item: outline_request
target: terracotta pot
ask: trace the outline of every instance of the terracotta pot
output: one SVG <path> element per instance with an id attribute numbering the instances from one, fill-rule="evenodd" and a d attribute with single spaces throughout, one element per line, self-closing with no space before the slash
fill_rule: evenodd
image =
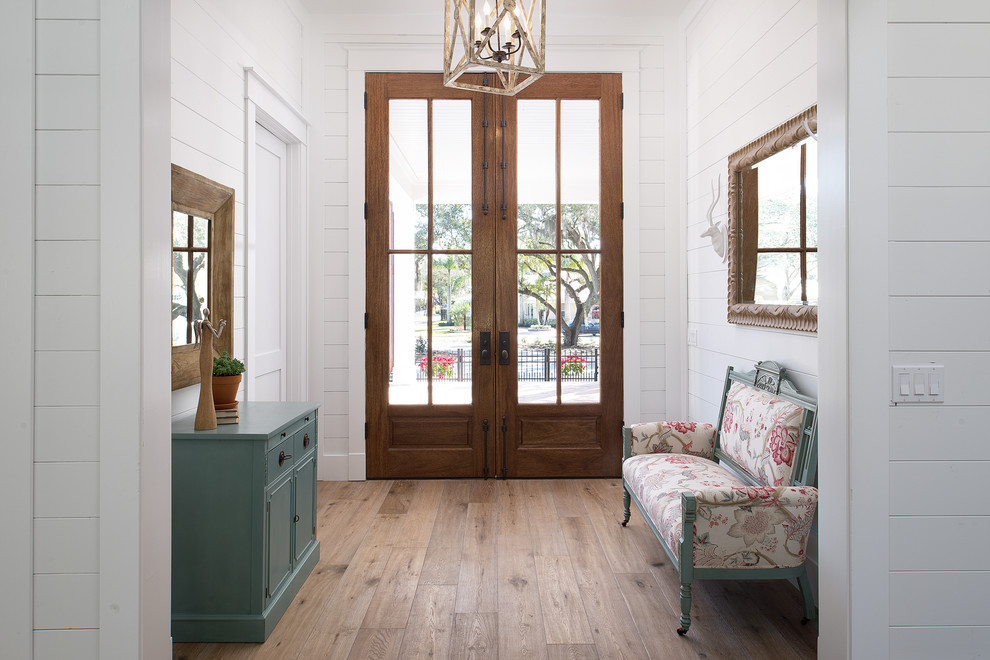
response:
<path id="1" fill-rule="evenodd" d="M 214 407 L 236 403 L 237 392 L 242 378 L 242 373 L 235 376 L 212 376 L 212 384 Z"/>

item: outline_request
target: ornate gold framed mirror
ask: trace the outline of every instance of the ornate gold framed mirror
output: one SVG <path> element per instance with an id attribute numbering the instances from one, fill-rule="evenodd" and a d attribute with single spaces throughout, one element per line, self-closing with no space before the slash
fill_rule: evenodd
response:
<path id="1" fill-rule="evenodd" d="M 732 323 L 811 332 L 817 332 L 818 309 L 817 174 L 817 105 L 812 107 L 730 155 L 728 163 L 728 321 Z"/>

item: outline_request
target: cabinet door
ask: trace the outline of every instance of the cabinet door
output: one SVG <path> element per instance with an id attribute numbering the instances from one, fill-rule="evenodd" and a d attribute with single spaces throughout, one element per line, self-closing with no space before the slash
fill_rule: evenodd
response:
<path id="1" fill-rule="evenodd" d="M 295 473 L 295 553 L 294 561 L 298 562 L 315 538 L 316 460 L 315 452 L 297 466 Z"/>
<path id="2" fill-rule="evenodd" d="M 291 514 L 292 494 L 292 478 L 288 476 L 281 482 L 270 486 L 267 496 L 267 526 L 266 553 L 267 559 L 266 574 L 266 601 L 276 593 L 284 580 L 288 577 L 291 567 L 291 555 L 290 544 L 292 524 Z"/>

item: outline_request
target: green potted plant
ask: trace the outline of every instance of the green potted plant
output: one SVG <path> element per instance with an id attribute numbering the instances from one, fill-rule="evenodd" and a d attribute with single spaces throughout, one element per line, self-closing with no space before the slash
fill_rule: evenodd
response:
<path id="1" fill-rule="evenodd" d="M 232 406 L 237 403 L 236 399 L 237 393 L 245 368 L 244 363 L 237 359 L 229 356 L 225 350 L 221 355 L 213 358 L 212 386 L 215 409 L 220 409 L 224 406 Z"/>

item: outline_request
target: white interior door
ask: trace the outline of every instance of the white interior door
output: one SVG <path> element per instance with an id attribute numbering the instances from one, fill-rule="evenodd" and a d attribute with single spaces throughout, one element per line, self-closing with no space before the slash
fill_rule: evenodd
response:
<path id="1" fill-rule="evenodd" d="M 286 400 L 286 292 L 287 148 L 285 143 L 258 123 L 256 127 L 254 199 L 254 250 L 253 297 L 247 303 L 253 307 L 253 325 L 248 331 L 254 333 L 253 350 L 248 366 L 251 381 L 250 398 L 254 400 Z"/>

